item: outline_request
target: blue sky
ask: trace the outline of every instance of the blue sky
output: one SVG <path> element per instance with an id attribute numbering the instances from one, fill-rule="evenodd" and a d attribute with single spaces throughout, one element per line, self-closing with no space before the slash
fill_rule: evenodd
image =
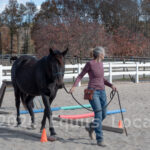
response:
<path id="1" fill-rule="evenodd" d="M 39 10 L 41 3 L 45 1 L 46 0 L 16 0 L 19 2 L 17 3 L 21 3 L 25 4 L 26 2 L 30 2 L 30 1 L 35 3 L 37 6 Z M 8 3 L 9 0 L 0 0 L 0 12 L 2 12 Z"/>
<path id="2" fill-rule="evenodd" d="M 36 4 L 38 9 L 40 9 L 40 7 L 41 3 L 45 1 L 46 0 L 17 0 L 19 4 L 20 3 L 26 4 L 25 3 L 30 1 L 35 3 Z M 8 3 L 9 0 L 0 0 L 0 12 L 2 12 Z M 140 0 L 137 1 L 140 2 Z"/>

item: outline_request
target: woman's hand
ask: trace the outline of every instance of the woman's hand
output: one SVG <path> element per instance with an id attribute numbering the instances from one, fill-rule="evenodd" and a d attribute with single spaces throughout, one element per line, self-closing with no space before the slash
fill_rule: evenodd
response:
<path id="1" fill-rule="evenodd" d="M 113 91 L 117 91 L 117 89 L 113 84 L 111 87 Z"/>
<path id="2" fill-rule="evenodd" d="M 70 94 L 74 92 L 75 88 L 76 87 L 72 87 L 69 92 Z"/>

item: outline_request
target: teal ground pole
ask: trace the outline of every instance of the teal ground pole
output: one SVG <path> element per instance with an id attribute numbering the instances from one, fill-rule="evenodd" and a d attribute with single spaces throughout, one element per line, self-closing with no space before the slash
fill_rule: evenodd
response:
<path id="1" fill-rule="evenodd" d="M 77 106 L 69 106 L 61 107 L 62 110 L 68 110 L 79 109 L 83 108 L 83 107 L 79 105 L 75 105 Z M 86 104 L 82 106 L 84 106 L 84 107 L 89 108 L 92 106 L 90 104 Z"/>

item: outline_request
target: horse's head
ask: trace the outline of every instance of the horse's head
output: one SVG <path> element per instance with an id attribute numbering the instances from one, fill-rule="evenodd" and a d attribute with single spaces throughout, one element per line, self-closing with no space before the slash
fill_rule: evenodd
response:
<path id="1" fill-rule="evenodd" d="M 58 88 L 62 88 L 64 83 L 63 80 L 65 68 L 65 55 L 66 55 L 68 51 L 68 47 L 65 51 L 61 52 L 58 50 L 52 50 L 51 47 L 49 51 L 49 55 L 48 57 L 49 63 L 51 70 L 52 73 L 51 74 L 53 79 L 56 83 L 58 87 Z"/>

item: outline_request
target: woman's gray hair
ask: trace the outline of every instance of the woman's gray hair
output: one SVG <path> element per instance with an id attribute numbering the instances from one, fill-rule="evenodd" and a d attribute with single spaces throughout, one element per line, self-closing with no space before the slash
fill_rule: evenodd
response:
<path id="1" fill-rule="evenodd" d="M 99 47 L 94 48 L 93 53 L 93 57 L 96 58 L 100 55 L 98 54 L 103 54 L 105 57 L 105 51 L 104 47 L 99 46 Z"/>

